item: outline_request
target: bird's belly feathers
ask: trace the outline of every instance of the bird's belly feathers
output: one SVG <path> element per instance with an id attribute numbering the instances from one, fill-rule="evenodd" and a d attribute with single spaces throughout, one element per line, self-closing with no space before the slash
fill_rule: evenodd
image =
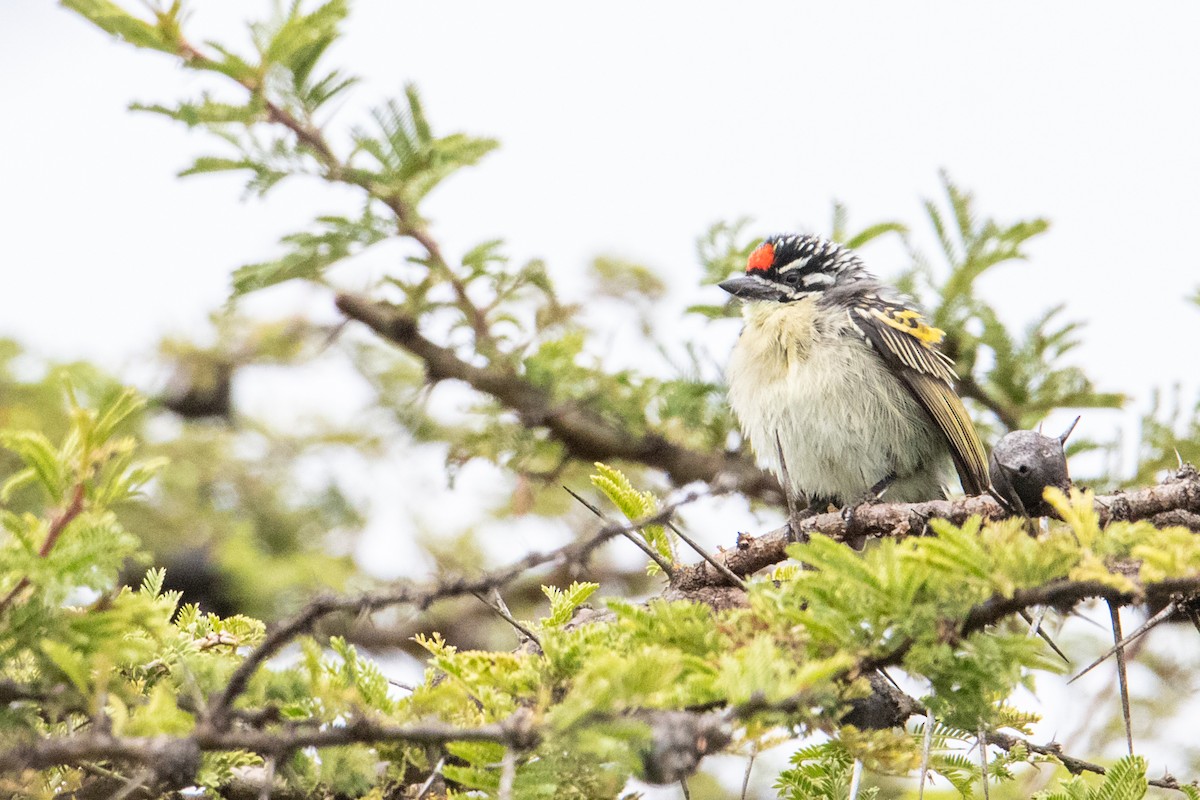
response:
<path id="1" fill-rule="evenodd" d="M 917 501 L 937 498 L 947 477 L 948 448 L 919 405 L 852 326 L 844 312 L 817 308 L 811 300 L 788 304 L 761 304 L 767 308 L 747 307 L 747 326 L 736 346 L 728 370 L 730 403 L 759 460 L 782 479 L 777 441 L 781 443 L 793 491 L 844 503 L 860 500 L 871 487 L 889 476 L 896 476 L 886 498 L 893 501 Z"/>

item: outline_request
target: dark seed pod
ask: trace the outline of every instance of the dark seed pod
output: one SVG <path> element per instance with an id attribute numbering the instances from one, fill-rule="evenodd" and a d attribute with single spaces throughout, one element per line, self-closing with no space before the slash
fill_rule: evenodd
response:
<path id="1" fill-rule="evenodd" d="M 643 754 L 643 779 L 650 783 L 662 785 L 676 783 L 695 772 L 702 758 L 709 753 L 718 751 L 731 741 L 729 726 L 719 714 L 701 715 L 684 712 L 659 711 L 650 713 L 642 719 L 650 724 L 652 739 L 651 749 Z"/>
<path id="2" fill-rule="evenodd" d="M 1043 499 L 1044 489 L 1051 486 L 1067 491 L 1071 484 L 1064 448 L 1065 442 L 1078 422 L 1078 419 L 1059 437 L 1045 436 L 1035 431 L 1021 430 L 1008 433 L 994 446 L 990 459 L 991 491 L 998 501 L 1014 513 L 1032 517 L 1048 515 L 1053 512 Z"/>

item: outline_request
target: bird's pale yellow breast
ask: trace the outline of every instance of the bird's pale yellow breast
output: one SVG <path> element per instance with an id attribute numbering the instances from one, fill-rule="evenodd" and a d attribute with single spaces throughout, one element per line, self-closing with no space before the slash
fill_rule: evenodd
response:
<path id="1" fill-rule="evenodd" d="M 766 381 L 779 379 L 786 374 L 790 365 L 807 359 L 817 334 L 815 300 L 810 298 L 790 303 L 747 303 L 743 310 L 745 327 L 737 346 L 738 365 L 756 386 Z"/>

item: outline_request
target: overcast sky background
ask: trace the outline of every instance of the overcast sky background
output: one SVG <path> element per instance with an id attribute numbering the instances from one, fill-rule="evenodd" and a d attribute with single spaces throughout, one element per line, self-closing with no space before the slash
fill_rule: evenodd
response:
<path id="1" fill-rule="evenodd" d="M 694 238 L 715 220 L 751 216 L 754 231 L 827 230 L 832 199 L 849 205 L 852 227 L 890 218 L 906 222 L 933 249 L 920 200 L 939 196 L 938 169 L 977 193 L 979 211 L 1007 220 L 1044 214 L 1054 227 L 1030 246 L 1030 262 L 1006 267 L 984 285 L 1007 318 L 1020 323 L 1055 302 L 1067 301 L 1069 316 L 1090 322 L 1078 360 L 1107 388 L 1146 397 L 1152 386 L 1195 385 L 1191 345 L 1200 335 L 1200 311 L 1183 300 L 1200 282 L 1193 227 L 1200 214 L 1200 50 L 1194 43 L 1200 8 L 1180 1 L 1137 9 L 1117 3 L 1050 9 L 1037 3 L 646 4 L 617 2 L 590 9 L 573 4 L 395 3 L 359 2 L 333 59 L 365 78 L 340 111 L 347 125 L 410 80 L 420 86 L 435 129 L 497 136 L 503 149 L 440 189 L 428 207 L 451 254 L 491 237 L 504 237 L 514 258 L 546 257 L 568 293 L 587 296 L 580 276 L 589 258 L 604 251 L 646 262 L 678 290 L 678 303 L 716 299 L 719 289 L 697 289 Z M 203 331 L 206 314 L 225 300 L 232 268 L 274 255 L 276 239 L 330 208 L 328 187 L 293 183 L 265 201 L 242 201 L 237 177 L 174 178 L 193 156 L 215 150 L 205 137 L 161 119 L 125 110 L 130 101 L 171 101 L 196 94 L 212 80 L 178 68 L 171 59 L 114 42 L 64 9 L 40 0 L 9 0 L 0 11 L 0 51 L 8 113 L 0 132 L 0 219 L 7 232 L 1 331 L 52 357 L 91 357 L 118 368 L 138 363 L 161 334 Z M 266 4 L 241 0 L 205 0 L 193 21 L 199 38 L 237 39 L 244 18 Z M 874 270 L 886 276 L 904 263 L 899 247 L 878 246 L 864 253 Z M 1080 431 L 1099 435 L 1117 423 L 1112 414 L 1092 413 Z M 293 298 L 283 291 L 260 301 L 272 312 Z"/>
<path id="2" fill-rule="evenodd" d="M 920 200 L 940 197 L 939 168 L 976 193 L 979 211 L 1007 221 L 1044 214 L 1052 230 L 1029 246 L 1030 262 L 1004 268 L 984 285 L 1007 320 L 1019 323 L 1064 300 L 1070 317 L 1089 322 L 1077 360 L 1107 389 L 1135 394 L 1134 411 L 1086 416 L 1080 431 L 1101 438 L 1119 424 L 1129 430 L 1152 388 L 1181 383 L 1194 390 L 1200 310 L 1183 299 L 1200 285 L 1195 230 L 1200 214 L 1200 7 L 1193 3 L 969 4 L 947 2 L 668 4 L 611 2 L 589 8 L 567 3 L 402 3 L 360 0 L 333 59 L 365 78 L 340 111 L 347 124 L 412 80 L 421 88 L 435 130 L 495 136 L 503 148 L 438 191 L 427 208 L 450 255 L 502 236 L 515 258 L 545 257 L 570 297 L 585 298 L 584 267 L 595 254 L 612 253 L 649 263 L 676 290 L 675 303 L 716 301 L 719 289 L 698 289 L 694 239 L 714 221 L 749 216 L 757 233 L 828 228 L 832 200 L 848 204 L 853 228 L 889 218 L 904 221 L 933 250 Z M 166 58 L 117 43 L 58 6 L 41 0 L 7 0 L 0 9 L 0 58 L 5 112 L 0 131 L 0 225 L 4 230 L 0 331 L 46 357 L 92 359 L 135 375 L 161 335 L 203 333 L 207 315 L 226 299 L 232 268 L 274 255 L 276 239 L 330 209 L 328 187 L 291 183 L 265 200 L 242 201 L 237 177 L 174 178 L 174 173 L 214 147 L 167 120 L 127 112 L 131 100 L 174 102 L 213 84 Z M 195 20 L 202 36 L 228 41 L 262 2 L 205 0 Z M 286 290 L 259 298 L 257 307 L 272 314 L 301 300 L 330 314 L 327 297 Z M 882 246 L 863 255 L 885 277 L 904 265 L 901 250 Z M 352 289 L 388 266 L 346 275 Z"/>

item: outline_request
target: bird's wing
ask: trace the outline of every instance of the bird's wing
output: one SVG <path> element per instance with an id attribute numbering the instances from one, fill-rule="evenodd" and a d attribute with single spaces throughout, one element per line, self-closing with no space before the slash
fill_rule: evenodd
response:
<path id="1" fill-rule="evenodd" d="M 964 405 L 952 386 L 956 379 L 952 360 L 937 348 L 945 333 L 925 323 L 919 313 L 902 305 L 873 296 L 858 300 L 848 311 L 851 319 L 865 335 L 892 372 L 897 375 L 945 436 L 964 491 L 971 496 L 983 493 L 990 484 L 986 454 Z"/>

